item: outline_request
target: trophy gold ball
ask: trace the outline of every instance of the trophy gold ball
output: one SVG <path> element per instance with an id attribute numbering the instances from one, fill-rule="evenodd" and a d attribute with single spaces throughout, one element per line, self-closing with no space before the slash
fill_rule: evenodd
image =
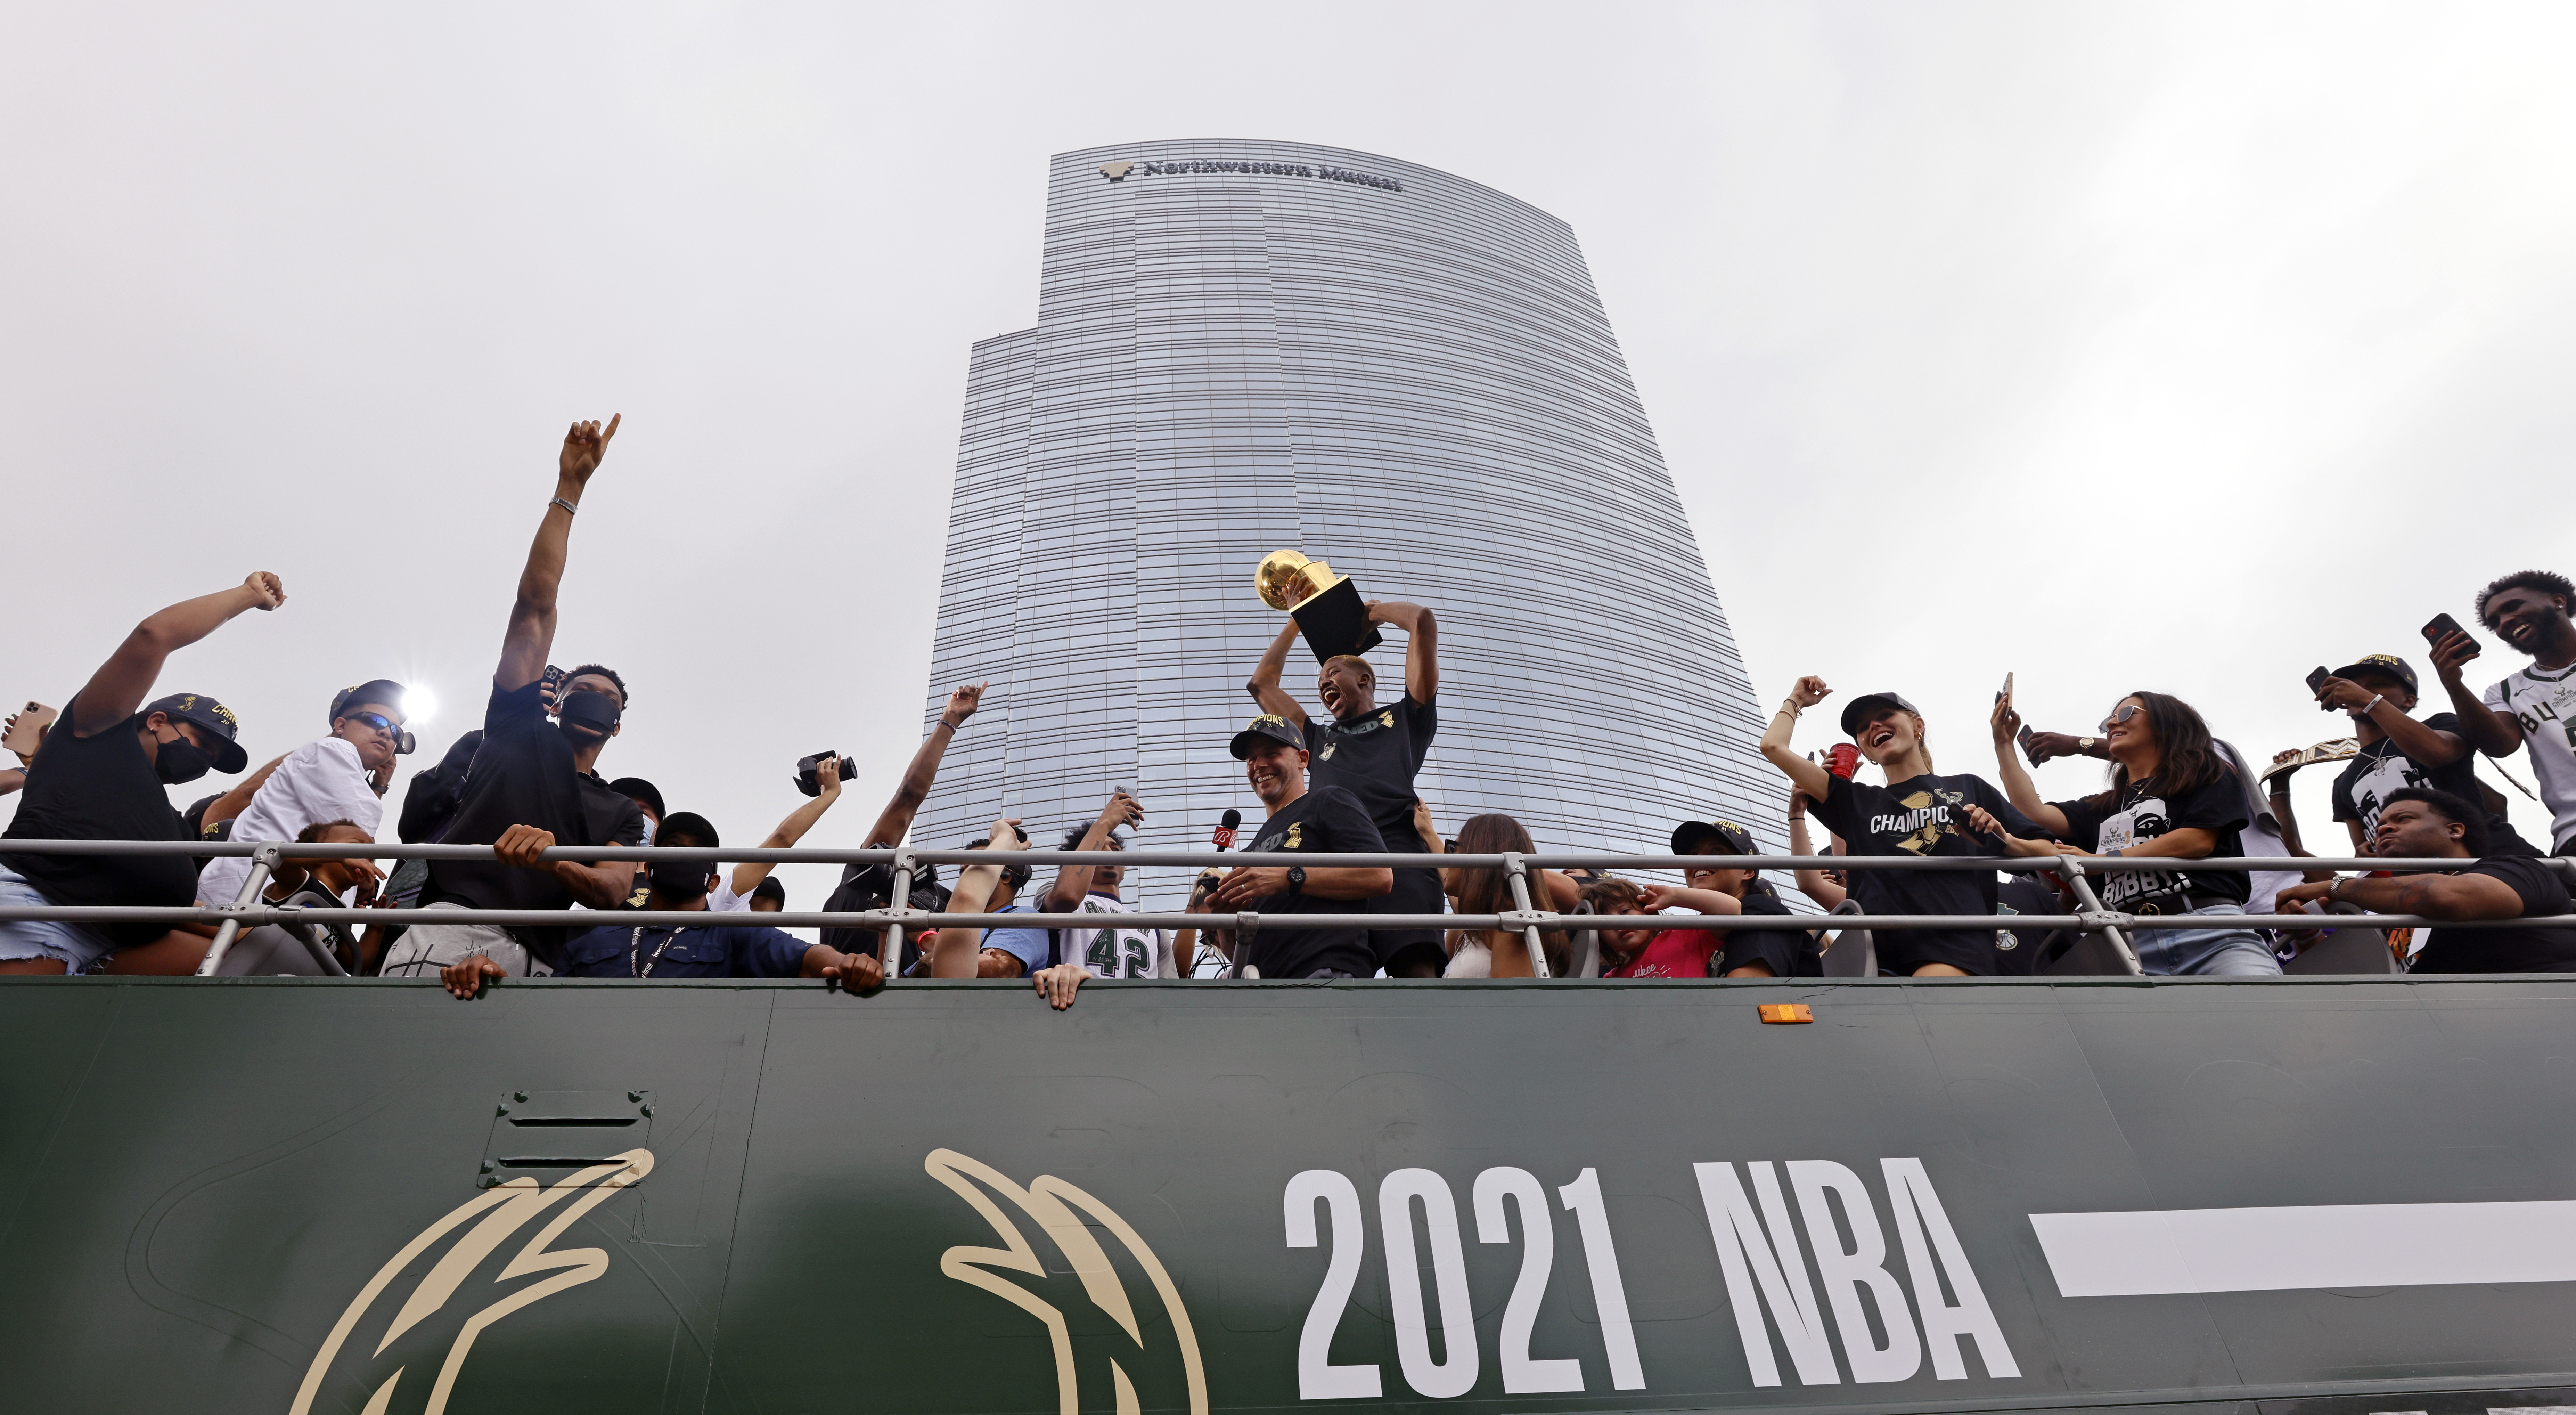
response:
<path id="1" fill-rule="evenodd" d="M 1328 563 L 1310 559 L 1292 548 L 1272 551 L 1260 562 L 1255 575 L 1255 591 L 1269 608 L 1291 614 L 1319 663 L 1338 655 L 1363 654 L 1381 642 L 1381 637 L 1368 621 L 1368 607 L 1349 577 L 1336 574 Z"/>
<path id="2" fill-rule="evenodd" d="M 1279 549 L 1264 557 L 1256 571 L 1255 588 L 1263 602 L 1276 610 L 1287 612 L 1329 587 L 1334 578 L 1329 566 L 1312 560 L 1293 549 Z"/>

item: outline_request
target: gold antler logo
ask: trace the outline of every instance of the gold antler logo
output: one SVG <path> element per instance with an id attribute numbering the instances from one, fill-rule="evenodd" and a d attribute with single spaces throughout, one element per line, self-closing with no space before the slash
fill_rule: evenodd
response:
<path id="1" fill-rule="evenodd" d="M 967 1201 L 991 1226 L 1004 1247 L 956 1246 L 944 1251 L 939 1264 L 942 1274 L 999 1296 L 1037 1317 L 1048 1330 L 1057 1371 L 1060 1415 L 1076 1415 L 1081 1406 L 1069 1330 L 1063 1312 L 1003 1276 L 1003 1270 L 1043 1277 L 1047 1269 L 1020 1228 L 976 1182 L 1008 1199 L 1039 1225 L 1065 1255 L 1088 1295 L 1141 1349 L 1143 1335 L 1124 1285 L 1100 1244 L 1073 1210 L 1078 1208 L 1118 1237 L 1159 1294 L 1170 1317 L 1186 1375 L 1191 1415 L 1207 1415 L 1209 1408 L 1203 1364 L 1189 1316 L 1174 1283 L 1143 1239 L 1123 1218 L 1093 1196 L 1057 1177 L 1041 1174 L 1025 1190 L 988 1165 L 946 1148 L 925 1157 L 925 1171 Z M 1132 1380 L 1113 1358 L 1111 1366 L 1116 1412 L 1132 1415 L 1141 1408 Z"/>
<path id="2" fill-rule="evenodd" d="M 1102 165 L 1099 169 L 1106 179 L 1113 182 L 1122 181 L 1135 166 L 1134 162 L 1114 162 Z"/>
<path id="3" fill-rule="evenodd" d="M 308 1415 L 323 1381 L 346 1339 L 378 1296 L 426 1249 L 480 1213 L 486 1216 L 430 1268 L 401 1307 L 371 1355 L 380 1355 L 400 1335 L 441 1310 L 475 1268 L 517 1230 L 570 1196 L 580 1195 L 542 1228 L 494 1279 L 496 1283 L 550 1271 L 555 1275 L 517 1290 L 468 1317 L 448 1350 L 425 1407 L 425 1415 L 443 1415 L 450 1392 L 477 1335 L 504 1316 L 557 1293 L 598 1278 L 608 1270 L 610 1259 L 601 1248 L 550 1250 L 547 1246 L 592 1208 L 649 1173 L 655 1161 L 649 1150 L 637 1149 L 612 1157 L 612 1162 L 578 1171 L 546 1189 L 524 1175 L 481 1193 L 420 1233 L 375 1274 L 340 1317 L 312 1362 L 289 1413 Z M 406 1368 L 397 1368 L 370 1396 L 362 1415 L 383 1415 Z"/>

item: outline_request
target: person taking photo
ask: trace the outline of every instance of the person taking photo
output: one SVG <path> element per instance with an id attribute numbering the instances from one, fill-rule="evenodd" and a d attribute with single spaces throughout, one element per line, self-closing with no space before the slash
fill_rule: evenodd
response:
<path id="1" fill-rule="evenodd" d="M 2044 803 L 2013 752 L 2020 717 L 2008 699 L 1997 701 L 1992 718 L 1995 748 L 2006 791 L 2025 816 L 2064 842 L 2055 848 L 2063 855 L 2172 859 L 2178 861 L 2244 859 L 2240 832 L 2249 823 L 2249 792 L 2215 744 L 2200 714 L 2176 696 L 2140 691 L 2122 698 L 2098 729 L 2113 762 L 2108 790 L 2079 800 Z M 2269 940 L 2253 928 L 2225 923 L 2224 916 L 2243 914 L 2252 887 L 2244 870 L 2089 871 L 2105 909 L 2147 917 L 2214 915 L 2210 924 L 2189 929 L 2138 929 L 2134 942 L 2143 971 L 2154 975 L 2277 976 L 2281 970 Z"/>
<path id="2" fill-rule="evenodd" d="M 2395 791 L 2413 788 L 2436 790 L 2474 803 L 2482 798 L 2474 772 L 2475 755 L 2455 714 L 2441 711 L 2419 722 L 2411 716 L 2418 702 L 2416 673 L 2402 657 L 2370 653 L 2337 670 L 2319 684 L 2315 696 L 2322 709 L 2345 712 L 2353 723 L 2358 752 L 2332 782 L 2333 819 L 2346 824 L 2355 856 L 2371 856 L 2383 804 Z M 2536 853 L 2500 814 L 2488 812 L 2487 837 L 2496 853 Z"/>
<path id="3" fill-rule="evenodd" d="M 2479 750 L 2496 759 L 2527 749 L 2543 803 L 2552 811 L 2552 854 L 2576 855 L 2576 624 L 2569 616 L 2576 589 L 2565 577 L 2546 571 L 2523 571 L 2497 578 L 2478 594 L 2474 607 L 2478 622 L 2533 661 L 2476 695 L 2464 684 L 2464 665 L 2482 652 L 2465 630 L 2451 629 L 2432 646 L 2431 662 L 2455 708 L 2463 735 Z"/>

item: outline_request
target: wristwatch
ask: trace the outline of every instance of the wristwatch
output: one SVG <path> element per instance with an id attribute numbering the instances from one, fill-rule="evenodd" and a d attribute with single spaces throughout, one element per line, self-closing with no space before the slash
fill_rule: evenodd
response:
<path id="1" fill-rule="evenodd" d="M 2079 739 L 2079 748 L 2084 752 L 2089 753 L 2097 743 L 2098 739 L 2092 736 L 2085 736 Z"/>
<path id="2" fill-rule="evenodd" d="M 1286 873 L 1288 891 L 1292 896 L 1302 894 L 1307 878 L 1307 871 L 1301 866 L 1290 866 Z"/>

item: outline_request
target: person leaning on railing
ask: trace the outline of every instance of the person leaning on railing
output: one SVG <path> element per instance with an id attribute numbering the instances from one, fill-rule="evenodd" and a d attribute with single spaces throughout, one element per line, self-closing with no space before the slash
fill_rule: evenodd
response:
<path id="1" fill-rule="evenodd" d="M 1925 720 L 1909 701 L 1894 693 L 1870 693 L 1851 700 L 1840 713 L 1840 727 L 1889 782 L 1883 788 L 1833 774 L 1790 745 L 1798 716 L 1833 693 L 1821 677 L 1801 677 L 1760 740 L 1763 753 L 1810 802 L 1809 811 L 1845 841 L 1851 856 L 1929 856 L 2054 855 L 2055 850 L 1992 783 L 1973 775 L 1935 775 L 1925 736 Z M 1932 871 L 1856 870 L 1849 889 L 1869 914 L 1993 916 L 1998 890 L 1993 871 Z M 1878 931 L 1874 939 L 1881 970 L 1901 976 L 1989 976 L 1998 971 L 1991 929 Z"/>
<path id="2" fill-rule="evenodd" d="M 308 827 L 327 822 L 343 822 L 364 831 L 367 842 L 375 841 L 383 815 L 382 801 L 404 739 L 403 685 L 379 678 L 344 689 L 334 696 L 327 717 L 330 733 L 287 754 L 274 767 L 235 820 L 233 838 L 256 842 L 294 840 Z M 214 907 L 232 904 L 253 864 L 247 857 L 229 856 L 211 859 L 198 876 L 197 901 Z"/>
<path id="3" fill-rule="evenodd" d="M 2283 890 L 2285 909 L 2310 900 L 2352 904 L 2377 912 L 2417 915 L 2447 921 L 2558 917 L 2571 912 L 2570 891 L 2551 863 L 2521 852 L 2490 856 L 2484 807 L 2450 793 L 2420 788 L 2402 788 L 2381 800 L 2374 854 L 2382 858 L 2451 858 L 2463 862 L 2458 868 L 2436 872 L 2408 871 L 2385 877 L 2342 877 Z M 2409 968 L 2415 973 L 2576 972 L 2576 929 L 2556 925 L 2500 929 L 2433 929 Z"/>
<path id="4" fill-rule="evenodd" d="M 2122 698 L 2100 729 L 2114 765 L 2108 790 L 2079 800 L 2044 803 L 2013 751 L 2020 718 L 2008 700 L 1998 701 L 1991 720 L 1998 764 L 2012 802 L 2032 821 L 2067 843 L 2056 848 L 2062 855 L 2166 858 L 2183 861 L 2244 859 L 2240 833 L 2249 822 L 2249 792 L 2217 747 L 2198 711 L 2172 695 L 2141 691 Z M 2156 975 L 2277 976 L 2281 970 L 2269 940 L 2253 928 L 2223 922 L 2226 915 L 2243 915 L 2251 886 L 2244 870 L 2091 871 L 2105 908 L 2145 916 L 2214 915 L 2207 926 L 2178 930 L 2141 930 L 2134 943 L 2143 972 Z"/>
<path id="5" fill-rule="evenodd" d="M 706 912 L 708 925 L 608 925 L 573 934 L 563 945 L 555 976 L 628 979 L 787 978 L 821 979 L 851 993 L 871 991 L 884 981 L 878 960 L 870 954 L 846 955 L 825 945 L 810 944 L 772 927 L 732 922 L 740 915 L 707 913 L 707 901 L 720 869 L 715 863 L 664 859 L 648 868 L 647 911 Z M 488 955 L 476 954 L 440 968 L 441 983 L 456 997 L 471 1000 L 489 983 L 513 975 Z M 673 812 L 663 822 L 657 845 L 715 849 L 721 844 L 713 824 L 692 812 Z"/>
<path id="6" fill-rule="evenodd" d="M 181 692 L 143 703 L 170 653 L 205 638 L 245 609 L 275 610 L 286 600 L 278 577 L 255 571 L 238 587 L 171 605 L 142 620 L 66 706 L 31 763 L 24 797 L 5 835 L 11 839 L 173 841 L 185 838 L 165 788 L 198 779 L 210 769 L 237 774 L 247 763 L 234 713 L 209 696 Z M 104 856 L 13 854 L 0 847 L 0 905 L 189 906 L 195 901 L 196 867 L 185 855 Z M 0 974 L 81 972 L 105 958 L 105 972 L 190 973 L 204 957 L 209 938 L 151 923 L 88 925 L 60 921 L 0 921 Z"/>
<path id="7" fill-rule="evenodd" d="M 557 629 L 558 599 L 577 505 L 620 424 L 614 416 L 606 425 L 586 421 L 571 426 L 561 447 L 555 497 L 547 503 L 518 583 L 484 721 L 485 739 L 474 757 L 442 842 L 493 845 L 494 860 L 433 860 L 421 898 L 426 908 L 560 910 L 577 903 L 596 909 L 616 908 L 628 898 L 636 872 L 632 862 L 574 862 L 544 859 L 548 847 L 640 844 L 644 835 L 643 810 L 598 775 L 595 763 L 620 729 L 629 698 L 622 678 L 604 666 L 583 664 L 564 679 L 560 696 L 549 700 L 546 672 Z M 389 977 L 432 973 L 479 955 L 518 975 L 549 971 L 561 958 L 565 927 L 503 927 L 464 919 L 455 924 L 414 925 L 391 945 L 382 971 Z"/>
<path id="8" fill-rule="evenodd" d="M 1634 955 L 1602 970 L 1603 977 L 1694 977 L 1777 978 L 1822 976 L 1821 952 L 1814 932 L 1775 930 L 1714 931 L 1669 929 L 1655 935 Z M 1679 907 L 1703 915 L 1788 915 L 1792 911 L 1757 870 L 1724 866 L 1709 862 L 1684 867 L 1684 886 L 1647 886 L 1641 893 L 1640 906 L 1651 915 Z M 1687 821 L 1676 828 L 1670 840 L 1671 853 L 1684 856 L 1753 855 L 1760 853 L 1747 829 L 1728 821 Z"/>
<path id="9" fill-rule="evenodd" d="M 1525 931 L 1514 929 L 1453 930 L 1460 941 L 1441 976 L 1452 979 L 1535 977 Z M 1452 866 L 1440 872 L 1445 894 L 1456 899 L 1459 914 L 1498 914 L 1518 909 L 1506 871 L 1499 869 L 1465 869 Z M 1488 813 L 1469 818 L 1460 827 L 1456 840 L 1457 854 L 1535 853 L 1537 846 L 1525 827 L 1507 813 Z M 1525 878 L 1533 909 L 1569 913 L 1581 899 L 1581 885 L 1556 872 L 1531 868 Z M 1562 929 L 1541 931 L 1541 942 L 1551 977 L 1563 979 L 1579 975 L 1571 934 Z"/>

